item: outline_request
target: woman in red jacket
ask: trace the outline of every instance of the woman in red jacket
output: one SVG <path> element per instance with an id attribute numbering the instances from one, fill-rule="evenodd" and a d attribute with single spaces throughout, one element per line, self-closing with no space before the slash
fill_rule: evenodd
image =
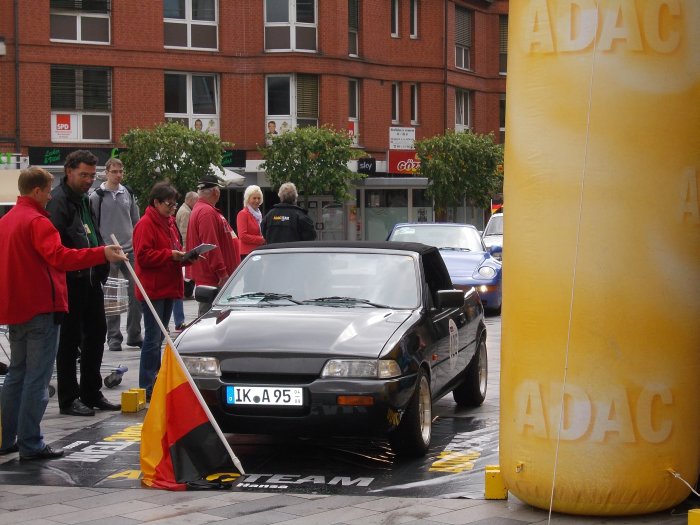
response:
<path id="1" fill-rule="evenodd" d="M 265 240 L 262 235 L 260 225 L 262 218 L 262 214 L 259 208 L 263 201 L 263 195 L 259 186 L 252 185 L 247 187 L 244 193 L 244 208 L 237 214 L 237 227 L 240 246 L 240 256 L 242 260 L 252 251 L 258 246 L 265 244 Z"/>
<path id="2" fill-rule="evenodd" d="M 177 229 L 171 217 L 177 206 L 178 191 L 167 182 L 159 182 L 152 188 L 149 198 L 149 204 L 144 214 L 135 226 L 133 234 L 133 242 L 135 258 L 135 271 L 162 324 L 167 327 L 171 316 L 174 299 L 182 299 L 184 291 L 182 271 L 184 253 L 181 246 Z M 155 379 L 160 367 L 161 357 L 161 347 L 164 336 L 156 319 L 146 303 L 141 290 L 136 288 L 136 298 L 142 302 L 145 333 L 140 355 L 139 387 L 146 389 L 147 398 L 150 399 Z"/>

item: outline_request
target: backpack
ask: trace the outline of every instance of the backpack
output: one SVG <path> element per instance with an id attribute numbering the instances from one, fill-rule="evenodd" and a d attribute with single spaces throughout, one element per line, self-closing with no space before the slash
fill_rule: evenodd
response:
<path id="1" fill-rule="evenodd" d="M 99 196 L 98 208 L 97 213 L 97 225 L 98 231 L 100 227 L 101 211 L 101 207 L 103 200 L 105 192 L 100 186 L 93 191 Z M 130 196 L 133 203 L 134 198 L 134 194 L 132 189 L 127 185 L 122 183 L 121 185 L 126 189 Z"/>

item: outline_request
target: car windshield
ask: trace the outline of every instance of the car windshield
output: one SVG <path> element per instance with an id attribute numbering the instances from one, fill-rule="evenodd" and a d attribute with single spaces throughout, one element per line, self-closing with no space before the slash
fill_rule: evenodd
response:
<path id="1" fill-rule="evenodd" d="M 222 306 L 280 306 L 298 304 L 318 305 L 333 307 L 361 307 L 366 308 L 389 307 L 401 309 L 417 308 L 419 301 L 419 280 L 416 260 L 409 254 L 399 254 L 315 251 L 273 253 L 264 251 L 247 257 L 219 298 L 218 304 Z"/>
<path id="2" fill-rule="evenodd" d="M 484 232 L 484 235 L 503 235 L 503 215 L 494 215 L 489 221 Z"/>
<path id="3" fill-rule="evenodd" d="M 485 248 L 477 230 L 471 227 L 464 226 L 464 227 L 441 225 L 426 225 L 416 226 L 412 225 L 400 226 L 394 229 L 389 240 L 396 241 L 413 242 L 417 242 L 443 249 L 456 249 L 470 251 L 485 251 Z"/>

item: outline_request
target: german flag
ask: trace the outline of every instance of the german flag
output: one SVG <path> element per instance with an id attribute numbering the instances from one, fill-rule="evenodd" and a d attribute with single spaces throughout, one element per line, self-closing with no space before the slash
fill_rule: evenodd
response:
<path id="1" fill-rule="evenodd" d="M 212 488 L 206 481 L 212 479 L 218 481 L 223 477 L 230 481 L 242 473 L 243 469 L 207 410 L 176 353 L 170 345 L 166 344 L 160 369 L 155 383 L 149 408 L 142 429 L 140 459 L 143 475 L 142 482 L 145 486 L 170 490 L 186 490 L 190 488 Z"/>

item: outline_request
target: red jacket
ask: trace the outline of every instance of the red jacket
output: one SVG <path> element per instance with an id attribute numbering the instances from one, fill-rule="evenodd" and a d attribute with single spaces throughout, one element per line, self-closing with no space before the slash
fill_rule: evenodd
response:
<path id="1" fill-rule="evenodd" d="M 217 249 L 209 251 L 191 265 L 191 271 L 187 274 L 199 285 L 217 286 L 220 279 L 229 277 L 238 265 L 240 261 L 239 240 L 233 237 L 233 231 L 223 214 L 212 205 L 200 198 L 196 203 L 190 216 L 186 244 L 190 250 L 203 243 L 216 244 Z"/>
<path id="2" fill-rule="evenodd" d="M 162 216 L 155 207 L 149 205 L 143 216 L 134 227 L 133 240 L 135 259 L 135 271 L 148 296 L 151 301 L 165 299 L 182 299 L 184 292 L 184 287 L 182 269 L 183 264 L 172 259 L 172 250 L 182 250 L 176 225 L 172 218 Z M 144 299 L 140 289 L 136 286 L 135 293 L 138 300 L 143 301 Z"/>
<path id="3" fill-rule="evenodd" d="M 259 223 L 246 206 L 237 215 L 237 229 L 240 242 L 240 254 L 242 258 L 259 246 L 265 244 L 265 240 L 262 235 Z"/>
<path id="4" fill-rule="evenodd" d="M 104 246 L 77 250 L 64 247 L 61 243 L 60 235 L 49 219 L 49 213 L 30 197 L 19 196 L 16 204 L 0 221 L 0 308 L 0 324 L 19 324 L 27 322 L 38 314 L 68 311 L 68 304 L 65 272 L 78 270 L 105 263 Z"/>

